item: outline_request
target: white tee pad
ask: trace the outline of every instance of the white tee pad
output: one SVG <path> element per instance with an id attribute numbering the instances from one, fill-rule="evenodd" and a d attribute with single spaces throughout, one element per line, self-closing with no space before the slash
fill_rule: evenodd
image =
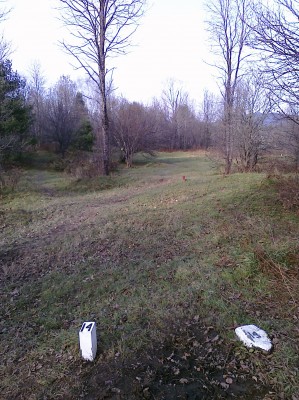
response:
<path id="1" fill-rule="evenodd" d="M 267 335 L 265 331 L 254 325 L 244 325 L 246 326 L 242 326 L 235 329 L 235 332 L 239 339 L 249 348 L 254 347 L 260 348 L 266 351 L 270 351 L 272 347 L 272 345 L 271 341 Z"/>

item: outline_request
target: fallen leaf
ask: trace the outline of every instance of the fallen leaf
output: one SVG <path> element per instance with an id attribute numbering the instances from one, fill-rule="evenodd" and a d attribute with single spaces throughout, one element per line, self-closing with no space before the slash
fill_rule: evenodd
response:
<path id="1" fill-rule="evenodd" d="M 227 383 L 223 382 L 221 382 L 220 385 L 223 389 L 228 389 L 229 387 L 229 385 Z"/>
<path id="2" fill-rule="evenodd" d="M 187 384 L 189 382 L 188 379 L 184 378 L 181 378 L 179 382 L 182 384 Z"/>
<path id="3" fill-rule="evenodd" d="M 187 358 L 191 356 L 191 354 L 189 353 L 184 353 L 184 356 L 183 354 L 182 359 L 187 360 Z"/>

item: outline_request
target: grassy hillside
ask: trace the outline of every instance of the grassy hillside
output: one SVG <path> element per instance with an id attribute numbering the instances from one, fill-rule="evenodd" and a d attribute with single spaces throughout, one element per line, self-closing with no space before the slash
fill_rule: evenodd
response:
<path id="1" fill-rule="evenodd" d="M 298 315 L 299 215 L 285 210 L 279 201 L 274 183 L 262 174 L 237 174 L 223 177 L 203 153 L 162 153 L 155 159 L 139 159 L 134 169 L 121 171 L 110 178 L 99 178 L 89 182 L 78 182 L 63 173 L 32 169 L 25 171 L 16 190 L 0 197 L 0 249 L 1 319 L 0 326 L 2 399 L 217 399 L 228 398 L 251 399 L 299 399 L 298 344 L 299 340 Z M 238 324 L 255 323 L 268 332 L 274 343 L 274 351 L 270 354 L 245 349 L 235 338 L 234 329 Z M 98 357 L 94 363 L 81 361 L 78 345 L 78 332 L 83 321 L 97 321 L 99 341 Z"/>

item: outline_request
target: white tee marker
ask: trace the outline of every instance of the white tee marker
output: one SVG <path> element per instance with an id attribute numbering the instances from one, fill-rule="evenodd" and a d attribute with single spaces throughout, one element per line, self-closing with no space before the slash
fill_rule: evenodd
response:
<path id="1" fill-rule="evenodd" d="M 79 332 L 79 338 L 81 354 L 84 360 L 93 361 L 95 358 L 97 350 L 97 342 L 96 327 L 96 323 L 94 322 L 84 322 Z"/>
<path id="2" fill-rule="evenodd" d="M 270 351 L 272 347 L 272 344 L 265 331 L 254 325 L 244 325 L 246 326 L 242 326 L 235 329 L 235 332 L 239 339 L 249 348 L 254 347 L 260 348 L 266 351 Z"/>

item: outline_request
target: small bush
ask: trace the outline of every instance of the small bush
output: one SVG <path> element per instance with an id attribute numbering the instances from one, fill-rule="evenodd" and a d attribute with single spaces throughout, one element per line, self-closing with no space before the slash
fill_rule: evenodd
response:
<path id="1" fill-rule="evenodd" d="M 95 177 L 99 175 L 99 171 L 97 163 L 95 162 L 90 154 L 82 153 L 78 153 L 69 163 L 65 171 L 74 177 L 79 180 L 82 179 L 91 178 Z"/>
<path id="2" fill-rule="evenodd" d="M 0 170 L 0 192 L 9 191 L 14 191 L 16 188 L 20 180 L 22 175 L 22 171 L 18 168 L 14 168 L 6 171 Z"/>
<path id="3" fill-rule="evenodd" d="M 74 153 L 68 157 L 68 164 L 65 171 L 74 177 L 79 180 L 84 179 L 91 179 L 99 176 L 103 174 L 102 168 L 102 164 L 101 155 L 97 153 L 84 152 L 78 152 Z M 119 163 L 112 159 L 110 163 L 110 171 L 114 172 L 118 170 Z"/>
<path id="4" fill-rule="evenodd" d="M 277 180 L 276 185 L 278 192 L 280 200 L 284 208 L 288 210 L 299 211 L 299 176 L 297 173 L 295 176 L 287 177 L 279 177 Z"/>
<path id="5" fill-rule="evenodd" d="M 262 159 L 259 165 L 259 171 L 267 173 L 268 176 L 279 176 L 280 174 L 284 174 L 295 173 L 297 170 L 296 166 L 289 157 L 275 156 L 273 157 L 266 157 Z"/>
<path id="6" fill-rule="evenodd" d="M 94 159 L 93 154 L 83 151 L 74 151 L 72 152 L 68 152 L 64 158 L 60 158 L 55 160 L 51 163 L 51 168 L 58 172 L 65 172 L 78 179 L 92 178 L 99 175 L 99 169 L 97 163 Z"/>
<path id="7" fill-rule="evenodd" d="M 60 158 L 56 160 L 51 163 L 51 167 L 54 171 L 61 172 L 65 171 L 68 167 L 69 163 L 69 160 Z"/>

